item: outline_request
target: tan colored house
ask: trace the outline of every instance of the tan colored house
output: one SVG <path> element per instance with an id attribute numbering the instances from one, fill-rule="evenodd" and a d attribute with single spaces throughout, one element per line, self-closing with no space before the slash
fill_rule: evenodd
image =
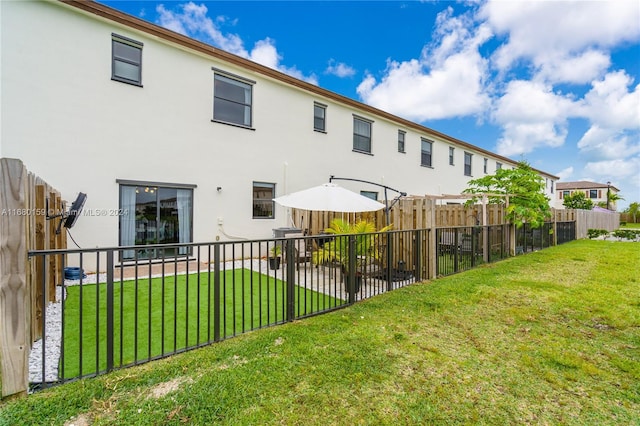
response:
<path id="1" fill-rule="evenodd" d="M 607 194 L 610 189 L 611 194 L 617 194 L 620 190 L 609 183 L 599 183 L 587 181 L 574 181 L 572 182 L 557 182 L 556 187 L 556 197 L 554 207 L 560 209 L 564 209 L 564 197 L 574 194 L 576 192 L 581 192 L 585 193 L 586 197 L 592 201 L 596 205 L 601 202 L 605 204 L 607 203 Z M 616 211 L 616 202 L 609 199 L 609 209 Z"/>

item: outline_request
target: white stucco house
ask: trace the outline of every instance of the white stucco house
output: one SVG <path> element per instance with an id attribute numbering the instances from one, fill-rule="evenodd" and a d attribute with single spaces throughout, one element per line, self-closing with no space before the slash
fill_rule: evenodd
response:
<path id="1" fill-rule="evenodd" d="M 84 213 L 73 230 L 74 239 L 84 248 L 163 242 L 206 242 L 239 237 L 269 238 L 274 228 L 289 226 L 287 211 L 271 201 L 275 197 L 328 182 L 331 175 L 357 178 L 388 185 L 414 195 L 460 194 L 470 179 L 494 173 L 497 168 L 515 166 L 515 161 L 345 97 L 92 1 L 4 1 L 0 3 L 1 35 L 1 115 L 0 156 L 21 159 L 29 169 L 57 188 L 70 203 L 80 191 L 88 195 Z M 356 182 L 339 182 L 343 187 L 380 199 L 380 188 Z M 547 194 L 553 201 L 556 176 L 538 171 L 547 183 Z"/>

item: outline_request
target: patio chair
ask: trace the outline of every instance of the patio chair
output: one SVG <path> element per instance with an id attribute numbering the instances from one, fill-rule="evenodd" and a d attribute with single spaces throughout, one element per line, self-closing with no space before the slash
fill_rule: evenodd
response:
<path id="1" fill-rule="evenodd" d="M 304 233 L 292 233 L 286 235 L 285 238 L 295 239 L 294 246 L 295 244 L 295 256 L 294 260 L 298 269 L 300 264 L 301 263 L 305 263 L 310 261 L 312 257 L 313 245 L 311 240 L 304 239 Z M 286 253 L 284 255 L 284 261 L 287 262 Z"/>

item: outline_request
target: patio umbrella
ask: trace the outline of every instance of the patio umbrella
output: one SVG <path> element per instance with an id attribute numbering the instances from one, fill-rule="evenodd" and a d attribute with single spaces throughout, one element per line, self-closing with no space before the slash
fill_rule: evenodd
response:
<path id="1" fill-rule="evenodd" d="M 349 213 L 375 211 L 385 208 L 384 204 L 343 188 L 333 183 L 325 183 L 325 184 L 272 199 L 277 203 L 283 206 L 304 210 L 315 211 L 325 211 Z"/>

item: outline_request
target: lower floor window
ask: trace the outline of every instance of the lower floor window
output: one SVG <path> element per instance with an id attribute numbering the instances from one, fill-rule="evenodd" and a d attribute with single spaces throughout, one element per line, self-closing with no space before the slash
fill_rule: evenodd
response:
<path id="1" fill-rule="evenodd" d="M 192 242 L 193 205 L 193 191 L 192 187 L 185 188 L 160 186 L 152 184 L 138 184 L 134 185 L 120 184 L 120 208 L 123 213 L 120 217 L 120 246 L 142 246 L 156 244 L 187 243 Z M 175 248 L 127 250 L 123 251 L 121 260 L 141 259 L 190 254 L 188 247 Z"/>
<path id="2" fill-rule="evenodd" d="M 273 199 L 275 196 L 275 183 L 259 182 L 253 182 L 253 218 L 263 218 L 274 219 L 274 203 Z"/>

